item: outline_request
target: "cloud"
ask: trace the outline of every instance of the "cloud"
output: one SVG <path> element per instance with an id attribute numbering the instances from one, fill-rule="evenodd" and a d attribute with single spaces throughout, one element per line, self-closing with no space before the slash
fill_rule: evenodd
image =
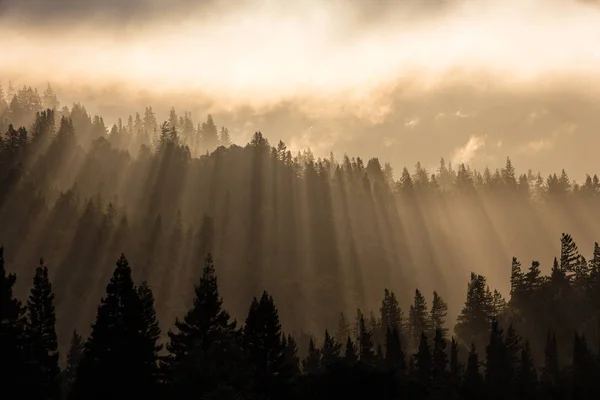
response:
<path id="1" fill-rule="evenodd" d="M 537 140 L 531 141 L 519 147 L 517 151 L 524 154 L 530 155 L 534 155 L 539 153 L 542 151 L 551 149 L 554 147 L 554 143 L 552 139 L 546 139 L 542 138 Z"/>
<path id="2" fill-rule="evenodd" d="M 221 8 L 225 5 L 225 0 L 0 0 L 0 16 L 20 19 L 26 21 L 44 24 L 60 23 L 65 21 L 82 22 L 94 20 L 100 21 L 104 24 L 116 24 L 135 20 L 148 22 L 152 20 L 159 19 L 178 14 L 182 14 L 186 11 L 203 12 Z M 236 6 L 242 6 L 249 4 L 250 0 L 236 0 Z"/>
<path id="3" fill-rule="evenodd" d="M 476 154 L 485 144 L 485 137 L 479 136 L 471 136 L 465 145 L 456 149 L 453 157 L 452 161 L 455 165 L 458 164 L 464 163 L 466 164 L 470 162 L 475 158 Z"/>
<path id="4" fill-rule="evenodd" d="M 404 126 L 409 129 L 412 129 L 416 127 L 419 123 L 419 118 L 415 117 L 408 120 L 404 123 Z"/>

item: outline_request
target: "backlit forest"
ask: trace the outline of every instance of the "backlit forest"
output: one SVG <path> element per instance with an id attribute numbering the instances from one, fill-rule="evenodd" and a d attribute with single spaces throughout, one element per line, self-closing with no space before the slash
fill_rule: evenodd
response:
<path id="1" fill-rule="evenodd" d="M 248 132 L 248 143 L 233 143 L 227 128 L 208 115 L 196 116 L 184 110 L 156 111 L 150 106 L 111 125 L 79 104 L 62 105 L 51 87 L 0 88 L 0 245 L 0 363 L 10 371 L 1 384 L 32 399 L 180 398 L 249 399 L 338 398 L 519 398 L 594 399 L 600 374 L 600 257 L 598 221 L 600 214 L 600 180 L 593 171 L 580 182 L 574 182 L 563 168 L 547 176 L 534 171 L 516 171 L 508 156 L 502 168 L 479 170 L 441 160 L 437 170 L 427 170 L 419 164 L 394 171 L 387 161 L 332 153 L 328 158 L 317 158 L 308 148 L 294 153 L 274 133 Z"/>

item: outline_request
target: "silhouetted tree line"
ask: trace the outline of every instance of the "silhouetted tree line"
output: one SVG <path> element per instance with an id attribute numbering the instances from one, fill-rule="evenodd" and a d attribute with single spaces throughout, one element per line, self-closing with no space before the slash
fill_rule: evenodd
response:
<path id="1" fill-rule="evenodd" d="M 535 260 L 525 273 L 516 258 L 512 261 L 510 302 L 488 287 L 485 277 L 472 273 L 464 306 L 450 338 L 446 323 L 447 303 L 434 291 L 430 310 L 422 293 L 417 289 L 407 315 L 403 312 L 394 293 L 386 289 L 378 313 L 367 316 L 359 309 L 352 323 L 341 312 L 335 334 L 326 329 L 323 336 L 310 338 L 306 351 L 300 351 L 295 337 L 283 331 L 273 297 L 267 291 L 252 300 L 243 324 L 238 324 L 223 307 L 212 255 L 206 255 L 199 279 L 193 287 L 193 300 L 181 318 L 176 318 L 163 348 L 153 292 L 148 283 L 135 284 L 127 258 L 121 255 L 107 285 L 87 340 L 74 330 L 63 369 L 59 366 L 54 293 L 43 259 L 36 269 L 28 300 L 24 305 L 12 293 L 17 275 L 7 273 L 4 263 L 4 248 L 0 248 L 0 361 L 3 370 L 2 391 L 10 397 L 18 395 L 26 399 L 187 398 L 244 399 L 364 398 L 467 399 L 596 399 L 600 374 L 600 353 L 598 343 L 600 320 L 600 247 L 596 243 L 593 259 L 588 262 L 579 253 L 571 237 L 563 233 L 560 259 L 555 260 L 551 275 L 543 277 Z M 595 346 L 588 345 L 587 335 L 596 335 Z"/>

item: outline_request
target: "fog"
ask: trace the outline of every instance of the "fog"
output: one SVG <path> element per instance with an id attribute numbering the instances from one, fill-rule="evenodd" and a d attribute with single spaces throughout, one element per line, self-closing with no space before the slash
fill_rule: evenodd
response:
<path id="1" fill-rule="evenodd" d="M 353 0 L 251 1 L 150 1 L 0 0 L 0 77 L 4 90 L 31 85 L 42 93 L 49 81 L 61 101 L 43 133 L 32 109 L 20 116 L 10 108 L 1 118 L 48 138 L 4 159 L 0 214 L 5 230 L 0 235 L 8 260 L 23 277 L 20 289 L 25 292 L 36 258 L 44 256 L 59 287 L 59 315 L 85 331 L 117 255 L 127 253 L 138 274 L 156 288 L 159 316 L 166 326 L 188 306 L 201 251 L 213 250 L 227 305 L 238 318 L 246 311 L 249 300 L 266 286 L 280 301 L 282 320 L 291 330 L 317 332 L 330 325 L 340 311 L 377 310 L 385 286 L 398 291 L 405 310 L 417 285 L 427 294 L 437 288 L 450 304 L 449 325 L 459 313 L 470 271 L 481 273 L 508 298 L 511 256 L 541 261 L 546 272 L 560 251 L 560 233 L 572 232 L 587 258 L 600 234 L 596 225 L 598 181 L 578 186 L 599 170 L 600 82 L 600 9 L 597 2 L 568 0 L 486 1 L 366 1 Z M 157 120 L 134 130 L 124 124 L 151 104 Z M 235 146 L 217 147 L 216 128 L 227 127 Z M 210 129 L 216 139 L 205 146 L 197 144 Z M 177 121 L 159 129 L 174 106 Z M 281 138 L 291 153 L 265 145 L 262 134 L 275 148 Z M 571 181 L 545 178 L 564 169 Z M 441 157 L 454 166 L 450 173 L 439 166 Z M 506 156 L 518 172 L 513 177 Z M 209 113 L 217 125 L 207 123 Z"/>
<path id="2" fill-rule="evenodd" d="M 598 2 L 566 0 L 490 1 L 293 1 L 134 1 L 130 2 L 2 0 L 0 11 L 0 35 L 6 56 L 0 60 L 0 75 L 18 87 L 24 84 L 42 87 L 50 81 L 66 105 L 79 100 L 111 123 L 151 103 L 165 118 L 171 106 L 192 111 L 197 118 L 211 111 L 242 141 L 247 141 L 254 130 L 260 129 L 271 137 L 280 137 L 297 151 L 310 146 L 317 155 L 326 156 L 331 151 L 385 159 L 397 168 L 419 162 L 433 167 L 441 158 L 454 159 L 474 136 L 480 145 L 470 161 L 477 166 L 499 166 L 509 154 L 517 166 L 550 172 L 550 160 L 558 160 L 579 180 L 589 171 L 578 154 L 596 145 L 600 25 Z M 575 135 L 564 139 L 562 131 Z M 557 147 L 569 151 L 557 155 Z"/>

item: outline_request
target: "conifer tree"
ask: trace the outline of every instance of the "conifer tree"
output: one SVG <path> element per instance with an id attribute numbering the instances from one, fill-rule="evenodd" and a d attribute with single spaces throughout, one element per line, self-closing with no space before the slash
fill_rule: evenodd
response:
<path id="1" fill-rule="evenodd" d="M 510 291 L 511 301 L 518 303 L 518 299 L 519 300 L 524 288 L 525 279 L 524 274 L 521 269 L 521 264 L 516 257 L 513 257 L 512 262 L 511 270 L 510 287 Z"/>
<path id="2" fill-rule="evenodd" d="M 62 388 L 61 393 L 63 399 L 67 399 L 75 381 L 77 368 L 83 355 L 85 343 L 80 335 L 74 329 L 67 355 L 66 362 L 66 367 L 63 372 L 62 381 Z"/>
<path id="3" fill-rule="evenodd" d="M 404 316 L 394 293 L 384 289 L 384 298 L 380 309 L 381 327 L 384 333 L 389 329 L 396 329 L 400 333 L 404 327 Z"/>
<path id="4" fill-rule="evenodd" d="M 286 339 L 285 335 L 282 339 L 282 341 L 284 348 L 284 357 L 285 361 L 284 363 L 286 368 L 292 375 L 296 375 L 300 373 L 300 362 L 298 356 L 298 351 L 296 342 L 294 338 L 289 334 Z"/>
<path id="5" fill-rule="evenodd" d="M 460 388 L 460 384 L 462 379 L 463 373 L 463 366 L 459 359 L 459 353 L 458 344 L 452 336 L 451 343 L 450 351 L 449 372 L 449 384 L 452 395 L 451 397 L 454 398 L 459 395 Z"/>
<path id="6" fill-rule="evenodd" d="M 491 328 L 489 344 L 486 349 L 485 380 L 489 398 L 505 398 L 510 393 L 511 385 L 511 371 L 509 358 L 507 348 L 505 343 L 503 330 L 499 326 L 497 320 L 493 320 Z"/>
<path id="7" fill-rule="evenodd" d="M 324 341 L 321 349 L 321 353 L 322 359 L 321 363 L 324 370 L 325 369 L 337 362 L 340 358 L 341 344 L 336 341 L 329 333 L 326 329 L 325 331 Z"/>
<path id="8" fill-rule="evenodd" d="M 507 362 L 507 367 L 510 370 L 506 372 L 509 373 L 511 377 L 514 377 L 518 367 L 522 354 L 521 338 L 514 329 L 512 325 L 510 325 L 506 333 L 505 343 Z"/>
<path id="9" fill-rule="evenodd" d="M 439 393 L 443 392 L 445 385 L 446 387 L 448 361 L 446 348 L 447 344 L 441 329 L 439 328 L 435 330 L 433 353 L 432 375 L 433 379 L 433 385 L 436 391 Z"/>
<path id="10" fill-rule="evenodd" d="M 445 326 L 445 319 L 447 315 L 448 306 L 446 302 L 441 298 L 435 290 L 433 293 L 433 298 L 431 310 L 431 319 L 430 326 L 436 336 L 438 328 L 441 331 L 442 337 L 446 337 L 448 330 Z"/>
<path id="11" fill-rule="evenodd" d="M 547 334 L 544 355 L 544 365 L 541 371 L 541 384 L 546 388 L 555 386 L 558 384 L 559 374 L 558 353 L 557 348 L 556 337 L 549 332 Z"/>
<path id="12" fill-rule="evenodd" d="M 457 337 L 466 342 L 473 342 L 483 346 L 486 342 L 486 337 L 490 326 L 492 310 L 492 296 L 487 286 L 485 277 L 471 272 L 471 279 L 467 287 L 467 294 L 465 304 L 458 318 L 455 326 L 455 330 Z"/>
<path id="13" fill-rule="evenodd" d="M 483 394 L 483 380 L 479 368 L 479 360 L 475 345 L 472 343 L 469 353 L 461 392 L 464 399 L 475 400 L 480 399 Z"/>
<path id="14" fill-rule="evenodd" d="M 373 343 L 372 337 L 373 333 L 366 327 L 365 318 L 361 315 L 359 322 L 359 358 L 361 362 L 367 365 L 373 365 L 374 360 Z"/>
<path id="15" fill-rule="evenodd" d="M 561 239 L 560 270 L 570 279 L 574 275 L 576 267 L 579 263 L 580 256 L 578 252 L 578 248 L 570 234 L 563 233 Z"/>
<path id="16" fill-rule="evenodd" d="M 421 339 L 422 333 L 427 334 L 430 330 L 430 320 L 427 315 L 427 306 L 425 298 L 417 288 L 416 288 L 413 303 L 410 308 L 409 313 L 409 329 L 413 347 L 417 348 Z"/>
<path id="17" fill-rule="evenodd" d="M 231 146 L 232 142 L 228 129 L 224 127 L 222 127 L 219 134 L 219 145 L 222 146 L 227 147 Z"/>
<path id="18" fill-rule="evenodd" d="M 154 295 L 146 280 L 136 289 L 141 302 L 142 311 L 142 320 L 144 332 L 145 333 L 150 344 L 154 346 L 156 352 L 158 352 L 162 349 L 162 345 L 158 344 L 160 338 L 161 332 L 156 315 Z"/>
<path id="19" fill-rule="evenodd" d="M 336 340 L 341 343 L 345 342 L 346 338 L 350 336 L 352 332 L 351 333 L 351 328 L 350 324 L 346 319 L 344 314 L 343 311 L 340 315 L 338 322 L 337 330 L 335 336 Z"/>
<path id="20" fill-rule="evenodd" d="M 307 374 L 313 375 L 318 373 L 320 369 L 321 365 L 321 352 L 316 346 L 312 337 L 310 338 L 307 357 L 302 361 L 303 371 Z"/>
<path id="21" fill-rule="evenodd" d="M 13 287 L 16 282 L 16 274 L 7 274 L 4 263 L 4 247 L 0 247 L 0 361 L 0 365 L 3 376 L 3 384 L 2 390 L 6 393 L 18 393 L 23 391 L 27 373 L 25 370 L 23 349 L 24 329 L 25 320 L 24 309 L 19 300 L 14 297 L 13 292 Z"/>
<path id="22" fill-rule="evenodd" d="M 253 299 L 243 330 L 243 339 L 244 347 L 254 368 L 256 389 L 260 396 L 283 396 L 287 388 L 287 383 L 291 377 L 291 372 L 285 368 L 285 350 L 283 344 L 279 316 L 272 297 L 265 290 L 260 299 Z"/>
<path id="23" fill-rule="evenodd" d="M 406 363 L 404 353 L 403 353 L 401 341 L 397 330 L 388 328 L 386 335 L 386 351 L 385 358 L 386 364 L 389 368 L 397 371 L 400 375 L 404 375 L 406 372 Z"/>
<path id="24" fill-rule="evenodd" d="M 585 336 L 575 333 L 573 344 L 573 358 L 571 371 L 572 373 L 572 388 L 571 395 L 573 399 L 591 399 L 596 397 L 598 387 L 597 382 L 595 362 L 594 358 L 589 349 Z"/>
<path id="25" fill-rule="evenodd" d="M 358 353 L 356 348 L 350 336 L 347 337 L 344 355 L 344 360 L 348 365 L 352 365 L 356 363 L 358 360 Z"/>
<path id="26" fill-rule="evenodd" d="M 182 396 L 191 390 L 198 393 L 211 392 L 216 382 L 229 383 L 232 365 L 236 362 L 238 357 L 235 352 L 239 344 L 236 339 L 236 321 L 231 321 L 228 312 L 222 308 L 222 299 L 219 294 L 217 279 L 213 262 L 212 255 L 208 254 L 205 259 L 201 277 L 199 283 L 194 286 L 194 296 L 192 308 L 188 311 L 182 320 L 176 319 L 175 324 L 176 330 L 167 332 L 170 340 L 166 347 L 170 354 L 165 360 L 165 371 L 172 396 Z"/>
<path id="27" fill-rule="evenodd" d="M 55 328 L 56 320 L 54 301 L 54 295 L 48 275 L 48 269 L 44 264 L 43 260 L 40 260 L 40 264 L 36 269 L 30 294 L 27 304 L 27 321 L 25 331 L 27 344 L 26 357 L 31 381 L 28 390 L 29 394 L 35 398 L 59 399 L 60 391 L 60 371 L 58 363 L 59 358 L 57 337 Z"/>
<path id="28" fill-rule="evenodd" d="M 418 348 L 418 352 L 413 356 L 415 369 L 414 373 L 415 379 L 419 382 L 425 387 L 430 387 L 431 378 L 433 369 L 432 362 L 432 358 L 431 351 L 429 346 L 427 337 L 425 333 L 421 333 L 421 337 L 420 342 Z"/>
<path id="29" fill-rule="evenodd" d="M 149 342 L 143 319 L 142 306 L 138 293 L 131 277 L 131 269 L 126 257 L 122 254 L 106 289 L 106 297 L 102 298 L 91 334 L 85 346 L 84 355 L 79 366 L 76 380 L 71 393 L 71 399 L 126 399 L 131 397 L 132 393 L 149 398 L 154 398 L 157 394 L 157 378 L 156 369 L 157 361 L 156 344 Z"/>
<path id="30" fill-rule="evenodd" d="M 530 349 L 529 342 L 526 341 L 521 350 L 519 365 L 516 378 L 517 384 L 517 398 L 525 400 L 534 399 L 537 391 L 537 376 Z"/>

